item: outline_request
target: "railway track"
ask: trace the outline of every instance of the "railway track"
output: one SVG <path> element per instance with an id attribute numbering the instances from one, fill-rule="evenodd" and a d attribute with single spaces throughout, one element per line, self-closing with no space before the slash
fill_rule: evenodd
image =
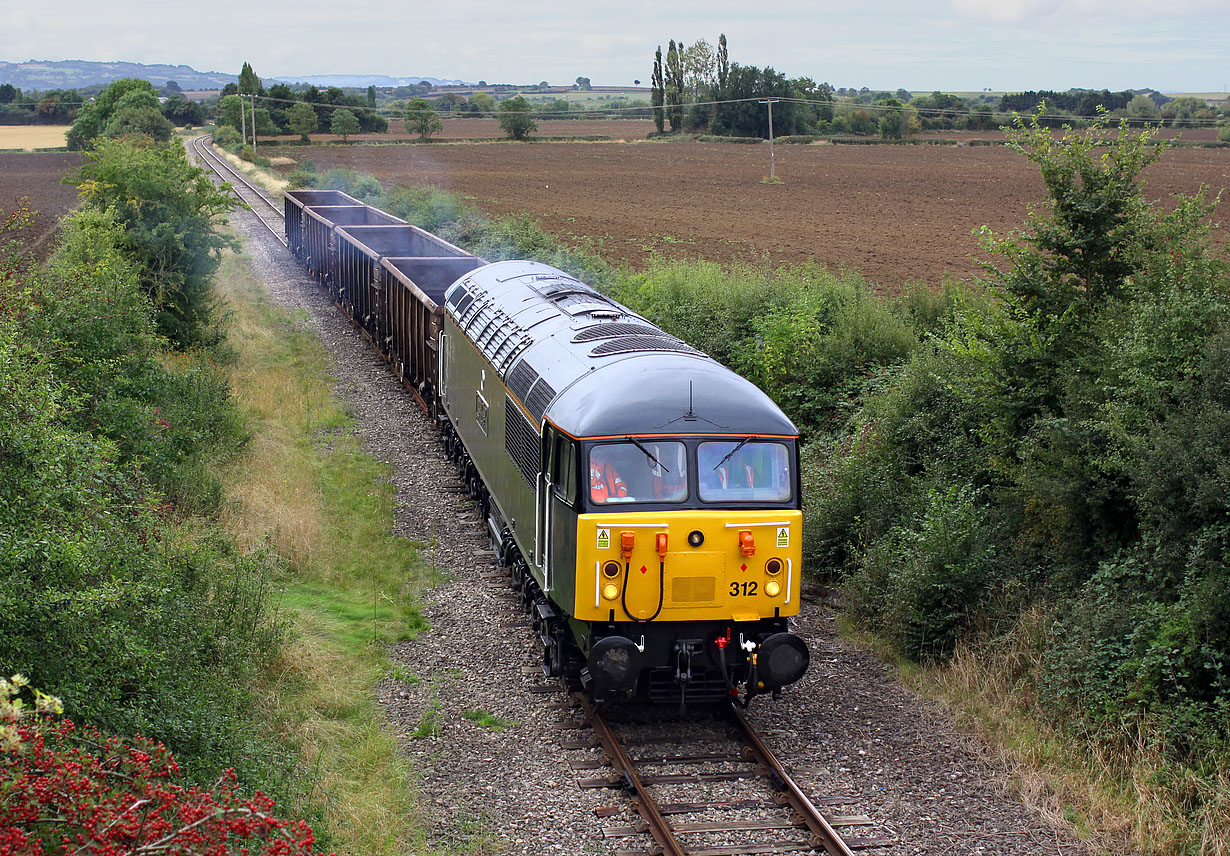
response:
<path id="1" fill-rule="evenodd" d="M 573 697 L 594 737 L 565 744 L 565 748 L 601 748 L 604 758 L 572 762 L 575 770 L 612 768 L 606 776 L 578 779 L 581 788 L 621 788 L 627 792 L 640 822 L 630 825 L 608 826 L 602 832 L 607 839 L 649 834 L 654 840 L 650 848 L 616 850 L 617 856 L 733 856 L 744 854 L 826 853 L 830 856 L 852 856 L 853 850 L 887 846 L 894 838 L 865 833 L 844 838 L 837 830 L 872 826 L 871 818 L 849 813 L 826 815 L 819 809 L 853 804 L 852 797 L 834 796 L 812 800 L 734 703 L 719 709 L 720 716 L 707 727 L 694 721 L 668 723 L 665 733 L 637 722 L 631 737 L 621 738 L 619 728 L 581 694 Z M 600 810 L 600 816 L 613 816 L 621 810 L 617 807 Z M 642 747 L 642 753 L 634 758 L 629 747 Z M 787 837 L 765 838 L 787 832 Z"/>
<path id="2" fill-rule="evenodd" d="M 254 214 L 283 246 L 287 245 L 283 223 L 283 212 L 281 204 L 270 196 L 267 191 L 254 183 L 243 173 L 232 166 L 229 161 L 217 154 L 210 143 L 211 137 L 207 135 L 194 138 L 191 142 L 192 149 L 199 159 L 203 162 L 221 178 L 230 183 L 232 192 L 251 209 Z"/>

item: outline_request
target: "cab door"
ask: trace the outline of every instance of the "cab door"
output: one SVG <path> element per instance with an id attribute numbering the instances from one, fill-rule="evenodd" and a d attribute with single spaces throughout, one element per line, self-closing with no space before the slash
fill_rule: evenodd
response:
<path id="1" fill-rule="evenodd" d="M 542 449 L 542 470 L 538 475 L 535 492 L 536 496 L 535 563 L 541 568 L 545 582 L 545 591 L 549 593 L 554 587 L 554 571 L 551 560 L 551 553 L 554 482 L 555 447 L 560 441 L 558 434 L 552 426 L 546 425 L 543 432 Z"/>

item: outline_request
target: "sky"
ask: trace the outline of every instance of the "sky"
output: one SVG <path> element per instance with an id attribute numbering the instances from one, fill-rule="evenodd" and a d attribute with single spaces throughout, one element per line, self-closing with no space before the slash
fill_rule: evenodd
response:
<path id="1" fill-rule="evenodd" d="M 635 0 L 561 3 L 542 0 L 347 0 L 339 3 L 316 0 L 219 0 L 193 8 L 146 0 L 46 0 L 40 3 L 7 0 L 0 11 L 0 60 L 83 60 L 186 64 L 198 70 L 237 73 L 245 60 L 263 77 L 334 73 L 426 76 L 470 82 L 570 84 L 580 75 L 599 85 L 648 84 L 655 48 L 673 39 L 689 44 L 702 37 L 715 46 L 720 32 L 727 35 L 731 62 L 772 67 L 790 77 L 804 76 L 839 87 L 957 91 L 1091 88 L 1115 91 L 1150 87 L 1161 91 L 1225 92 L 1230 81 L 1230 3 L 1225 0 L 908 0 L 775 0 L 771 3 L 680 0 L 652 3 Z"/>

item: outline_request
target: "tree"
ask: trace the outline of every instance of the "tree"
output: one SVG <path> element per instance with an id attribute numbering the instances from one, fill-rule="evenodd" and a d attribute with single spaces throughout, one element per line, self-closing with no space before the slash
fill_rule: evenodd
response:
<path id="1" fill-rule="evenodd" d="M 95 139 L 101 134 L 111 120 L 118 104 L 129 92 L 140 91 L 148 93 L 157 105 L 154 87 L 149 81 L 128 78 L 114 81 L 91 102 L 84 104 L 66 136 L 67 145 L 70 150 L 86 150 L 92 147 Z"/>
<path id="2" fill-rule="evenodd" d="M 111 138 L 134 136 L 148 137 L 158 142 L 168 142 L 174 127 L 162 114 L 156 97 L 150 92 L 138 89 L 128 93 L 117 103 L 110 119 L 100 135 Z"/>
<path id="3" fill-rule="evenodd" d="M 415 97 L 408 101 L 405 113 L 405 128 L 408 134 L 417 135 L 421 141 L 428 141 L 431 135 L 442 131 L 442 122 L 436 110 L 426 99 Z"/>
<path id="4" fill-rule="evenodd" d="M 717 83 L 716 74 L 716 57 L 713 47 L 705 39 L 699 39 L 682 51 L 682 60 L 685 88 L 689 95 L 696 98 L 713 91 Z"/>
<path id="5" fill-rule="evenodd" d="M 665 86 L 664 97 L 667 117 L 670 121 L 672 134 L 682 130 L 683 124 L 683 98 L 685 86 L 683 65 L 680 52 L 682 48 L 672 39 L 669 44 L 664 73 Z"/>
<path id="6" fill-rule="evenodd" d="M 894 98 L 880 100 L 876 103 L 882 108 L 878 126 L 881 139 L 905 139 L 913 133 L 914 125 L 916 121 L 913 110 L 904 106 L 901 102 Z"/>
<path id="7" fill-rule="evenodd" d="M 275 136 L 281 133 L 281 130 L 272 118 L 271 113 L 267 108 L 257 108 L 249 113 L 249 117 L 254 127 L 253 132 L 254 136 L 258 135 L 263 136 Z"/>
<path id="8" fill-rule="evenodd" d="M 1133 118 L 1142 119 L 1157 119 L 1159 115 L 1159 111 L 1153 99 L 1146 95 L 1135 95 L 1128 104 L 1126 110 L 1128 116 Z"/>
<path id="9" fill-rule="evenodd" d="M 299 102 L 292 106 L 286 113 L 290 129 L 294 133 L 299 134 L 301 141 L 305 143 L 309 142 L 309 135 L 318 129 L 318 119 L 315 110 L 309 103 Z"/>
<path id="10" fill-rule="evenodd" d="M 238 95 L 229 95 L 221 98 L 215 110 L 215 122 L 219 125 L 225 125 L 239 129 L 245 120 L 243 114 L 247 107 L 245 101 Z"/>
<path id="11" fill-rule="evenodd" d="M 774 105 L 774 136 L 785 136 L 797 133 L 800 108 L 795 102 L 796 94 L 786 77 L 771 68 L 760 69 L 754 66 L 743 66 L 733 63 L 728 73 L 727 88 L 722 97 L 737 103 L 719 104 L 711 128 L 713 133 L 723 135 L 768 137 L 768 118 L 766 106 L 758 101 L 772 98 L 785 99 Z"/>
<path id="12" fill-rule="evenodd" d="M 170 96 L 162 106 L 163 115 L 175 125 L 189 127 L 202 124 L 205 120 L 205 113 L 200 103 L 186 98 L 181 95 Z"/>
<path id="13" fill-rule="evenodd" d="M 718 92 L 718 98 L 724 98 L 728 83 L 730 65 L 728 57 L 727 39 L 723 32 L 719 37 L 716 65 L 716 72 Z"/>
<path id="14" fill-rule="evenodd" d="M 590 78 L 581 76 L 578 76 L 575 81 L 576 87 L 582 91 L 591 91 L 592 89 Z"/>
<path id="15" fill-rule="evenodd" d="M 376 89 L 374 85 L 368 85 L 366 96 L 367 105 L 374 108 L 377 104 L 376 93 Z"/>
<path id="16" fill-rule="evenodd" d="M 342 136 L 344 142 L 348 142 L 347 135 L 359 132 L 360 126 L 357 117 L 349 109 L 341 108 L 334 111 L 332 117 L 330 125 L 331 132 L 335 135 Z"/>
<path id="17" fill-rule="evenodd" d="M 1161 110 L 1162 117 L 1167 120 L 1167 124 L 1173 127 L 1195 127 L 1202 121 L 1216 118 L 1216 112 L 1209 107 L 1204 99 L 1191 96 L 1182 96 L 1165 104 Z"/>
<path id="18" fill-rule="evenodd" d="M 7 104 L 13 102 L 16 98 L 19 91 L 9 83 L 0 84 L 0 104 Z"/>
<path id="19" fill-rule="evenodd" d="M 499 108 L 500 114 L 498 123 L 511 140 L 525 141 L 538 126 L 530 113 L 530 105 L 524 97 L 517 96 L 503 102 Z"/>
<path id="20" fill-rule="evenodd" d="M 264 95 L 264 90 L 260 80 L 253 70 L 250 63 L 244 62 L 239 76 L 238 87 L 239 93 L 243 94 L 260 95 Z"/>
<path id="21" fill-rule="evenodd" d="M 656 52 L 651 79 L 651 103 L 653 108 L 653 117 L 658 134 L 664 132 L 664 112 L 663 107 L 665 99 L 665 87 L 663 69 L 663 63 L 661 46 L 659 45 Z"/>
<path id="22" fill-rule="evenodd" d="M 487 115 L 494 114 L 496 110 L 496 105 L 495 100 L 488 92 L 476 92 L 468 99 L 476 112 Z"/>

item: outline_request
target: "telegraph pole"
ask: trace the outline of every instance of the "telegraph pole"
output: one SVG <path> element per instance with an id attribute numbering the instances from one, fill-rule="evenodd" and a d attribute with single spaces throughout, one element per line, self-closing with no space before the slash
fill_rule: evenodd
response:
<path id="1" fill-rule="evenodd" d="M 775 169 L 774 138 L 773 129 L 772 104 L 778 103 L 781 99 L 770 99 L 758 102 L 768 106 L 768 117 L 771 171 L 769 181 L 776 184 Z"/>
<path id="2" fill-rule="evenodd" d="M 255 113 L 255 94 L 249 94 L 251 107 L 252 129 L 252 143 L 254 152 L 257 146 L 257 125 Z"/>
<path id="3" fill-rule="evenodd" d="M 245 145 L 247 142 L 247 132 L 246 119 L 247 113 L 246 108 L 243 107 L 242 99 L 242 95 L 240 95 L 241 129 L 242 138 Z"/>

